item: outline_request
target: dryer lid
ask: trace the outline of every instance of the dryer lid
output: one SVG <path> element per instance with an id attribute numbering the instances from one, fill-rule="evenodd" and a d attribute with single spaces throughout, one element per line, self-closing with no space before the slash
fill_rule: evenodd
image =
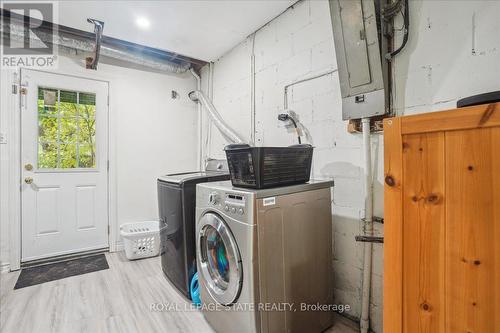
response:
<path id="1" fill-rule="evenodd" d="M 198 171 L 196 172 L 190 172 L 171 174 L 159 177 L 158 180 L 169 183 L 180 184 L 188 181 L 202 179 L 206 179 L 212 177 L 223 176 L 228 175 L 228 172 L 210 171 Z"/>
<path id="2" fill-rule="evenodd" d="M 214 213 L 208 212 L 199 221 L 200 225 L 197 248 L 201 274 L 208 291 L 214 300 L 224 305 L 229 305 L 234 303 L 237 299 L 240 293 L 242 284 L 242 267 L 240 254 L 235 240 L 230 229 L 221 217 Z"/>

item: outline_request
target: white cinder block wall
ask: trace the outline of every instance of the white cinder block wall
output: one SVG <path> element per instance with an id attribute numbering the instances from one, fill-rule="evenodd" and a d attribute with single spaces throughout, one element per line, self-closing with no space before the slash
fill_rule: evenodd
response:
<path id="1" fill-rule="evenodd" d="M 256 145 L 294 145 L 296 139 L 276 118 L 283 110 L 283 86 L 305 77 L 337 69 L 330 19 L 329 6 L 326 0 L 303 0 L 263 27 L 213 64 L 213 99 L 215 105 L 226 120 L 246 138 L 251 138 L 251 84 L 252 52 L 255 60 L 255 93 Z M 500 1 L 410 1 L 411 28 L 409 42 L 405 50 L 395 59 L 394 92 L 395 107 L 398 115 L 454 108 L 457 99 L 474 94 L 500 89 L 500 33 Z M 361 283 L 363 259 L 363 245 L 354 242 L 354 236 L 363 232 L 359 219 L 364 215 L 363 197 L 361 136 L 346 133 L 346 123 L 341 118 L 341 105 L 338 75 L 334 73 L 320 78 L 293 86 L 289 91 L 289 108 L 298 114 L 301 121 L 310 132 L 315 149 L 313 171 L 314 177 L 331 177 L 336 181 L 333 193 L 334 255 L 333 259 L 335 302 L 351 305 L 352 310 L 346 314 L 359 319 L 361 303 Z M 382 332 L 382 308 L 383 246 L 376 244 L 374 248 L 372 284 L 371 325 L 374 332 Z M 372 151 L 376 216 L 383 216 L 383 135 L 374 135 Z M 211 128 L 204 154 L 214 158 L 223 158 L 224 141 L 215 128 Z M 210 73 L 207 65 L 202 71 L 203 89 L 207 90 Z M 376 235 L 383 235 L 383 226 L 375 223 Z M 472 35 L 475 30 L 475 54 L 472 53 Z M 204 135 L 207 135 L 208 122 L 204 116 Z"/>

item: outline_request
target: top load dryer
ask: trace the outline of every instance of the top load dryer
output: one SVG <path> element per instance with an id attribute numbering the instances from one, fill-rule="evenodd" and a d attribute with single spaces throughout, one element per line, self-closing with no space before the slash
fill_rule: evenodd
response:
<path id="1" fill-rule="evenodd" d="M 179 173 L 159 177 L 157 181 L 161 247 L 161 263 L 163 272 L 175 287 L 188 298 L 190 298 L 189 286 L 192 277 L 196 271 L 195 246 L 195 212 L 196 184 L 206 182 L 228 180 L 230 175 L 221 163 L 211 168 L 209 163 L 206 171 Z"/>

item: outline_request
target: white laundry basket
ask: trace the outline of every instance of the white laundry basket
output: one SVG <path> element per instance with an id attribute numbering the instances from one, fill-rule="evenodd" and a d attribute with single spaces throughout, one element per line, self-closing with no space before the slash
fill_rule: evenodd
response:
<path id="1" fill-rule="evenodd" d="M 159 221 L 144 221 L 142 222 L 126 223 L 121 225 L 120 229 L 120 233 L 123 239 L 126 257 L 130 260 L 150 257 L 159 255 L 160 244 L 159 225 Z"/>

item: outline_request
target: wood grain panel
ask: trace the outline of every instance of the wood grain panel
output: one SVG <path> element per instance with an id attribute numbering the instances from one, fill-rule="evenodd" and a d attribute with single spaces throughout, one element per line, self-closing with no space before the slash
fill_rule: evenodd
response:
<path id="1" fill-rule="evenodd" d="M 402 192 L 403 188 L 402 179 L 402 148 L 401 125 L 400 118 L 384 119 L 384 175 L 385 179 L 384 190 L 384 217 L 385 221 L 384 230 L 384 300 L 383 323 L 385 333 L 402 333 L 402 265 L 403 261 L 402 246 Z"/>
<path id="2" fill-rule="evenodd" d="M 407 134 L 424 133 L 441 131 L 467 129 L 472 129 L 482 127 L 491 127 L 500 126 L 500 103 L 488 104 L 446 111 L 434 112 L 416 115 L 401 117 L 401 130 L 403 134 Z"/>
<path id="3" fill-rule="evenodd" d="M 446 268 L 446 324 L 447 332 L 462 332 L 479 333 L 500 332 L 500 189 L 500 128 L 494 128 L 459 131 L 446 132 L 446 212 L 447 217 L 446 232 L 447 263 Z"/>
<path id="4" fill-rule="evenodd" d="M 493 299 L 493 304 L 494 308 L 492 321 L 497 333 L 500 333 L 500 170 L 500 127 L 497 127 L 491 130 L 492 136 L 491 140 L 492 144 L 492 179 L 493 196 L 492 200 L 493 218 L 493 235 L 494 241 L 492 262 L 494 267 L 493 272 L 494 289 L 491 295 Z"/>
<path id="5" fill-rule="evenodd" d="M 384 296 L 384 332 L 391 333 L 435 332 L 456 333 L 500 333 L 500 103 L 384 120 L 385 195 Z"/>
<path id="6" fill-rule="evenodd" d="M 403 136 L 403 181 L 404 185 L 403 200 L 403 332 L 410 333 L 417 332 L 426 333 L 444 332 L 444 271 L 445 265 L 444 250 L 445 210 L 443 198 L 445 194 L 444 155 L 444 132 L 420 134 Z"/>

